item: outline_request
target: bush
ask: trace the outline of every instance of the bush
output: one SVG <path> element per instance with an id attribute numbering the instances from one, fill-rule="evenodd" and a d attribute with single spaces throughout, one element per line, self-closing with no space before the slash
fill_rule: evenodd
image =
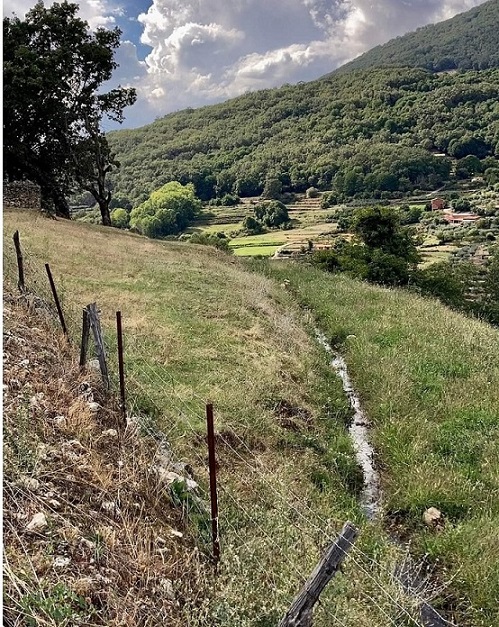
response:
<path id="1" fill-rule="evenodd" d="M 417 287 L 422 294 L 436 297 L 449 306 L 460 309 L 467 307 L 466 296 L 470 287 L 477 275 L 477 268 L 472 264 L 468 262 L 461 262 L 453 264 L 446 262 L 441 262 L 430 265 L 426 268 L 417 270 L 413 277 L 413 285 Z"/>
<path id="2" fill-rule="evenodd" d="M 129 224 L 129 215 L 127 211 L 123 208 L 117 208 L 112 211 L 111 216 L 111 222 L 113 226 L 117 228 L 124 229 L 128 228 Z"/>
<path id="3" fill-rule="evenodd" d="M 232 254 L 232 250 L 229 245 L 229 242 L 223 233 L 211 234 L 204 234 L 193 234 L 188 241 L 191 243 L 196 244 L 212 246 L 227 253 Z"/>
<path id="4" fill-rule="evenodd" d="M 320 197 L 319 196 L 319 192 L 316 187 L 311 187 L 306 190 L 306 197 L 311 199 Z"/>
<path id="5" fill-rule="evenodd" d="M 281 202 L 276 200 L 266 201 L 255 206 L 254 211 L 256 219 L 262 224 L 270 228 L 276 228 L 290 221 L 288 211 L 285 205 Z"/>
<path id="6" fill-rule="evenodd" d="M 164 237 L 168 235 L 176 234 L 185 229 L 196 216 L 201 208 L 201 201 L 195 196 L 193 184 L 184 186 L 177 182 L 170 182 L 152 193 L 148 200 L 132 210 L 130 217 L 130 227 L 149 237 Z"/>
<path id="7" fill-rule="evenodd" d="M 257 219 L 252 216 L 247 216 L 243 221 L 242 226 L 245 231 L 250 235 L 255 235 L 259 234 L 263 232 L 263 227 L 261 223 Z"/>

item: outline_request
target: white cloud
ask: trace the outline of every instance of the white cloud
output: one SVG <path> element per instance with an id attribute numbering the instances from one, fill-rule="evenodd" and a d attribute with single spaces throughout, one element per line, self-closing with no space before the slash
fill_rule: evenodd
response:
<path id="1" fill-rule="evenodd" d="M 78 15 L 89 23 L 90 28 L 95 29 L 98 27 L 112 27 L 115 25 L 117 16 L 121 15 L 122 11 L 121 7 L 110 0 L 82 0 L 78 3 L 80 8 Z M 24 18 L 26 14 L 35 4 L 35 0 L 4 0 L 3 7 L 3 15 L 10 18 L 14 12 L 18 18 Z M 53 3 L 53 0 L 45 0 L 44 5 L 49 8 Z"/>
<path id="2" fill-rule="evenodd" d="M 154 117 L 180 108 L 218 101 L 252 90 L 317 78 L 372 47 L 425 24 L 442 20 L 480 4 L 485 0 L 150 0 L 149 9 L 137 16 L 127 15 L 124 19 L 138 21 L 142 26 L 141 44 L 150 50 L 143 61 L 138 59 L 136 43 L 124 42 L 116 53 L 120 67 L 114 74 L 112 84 L 135 85 L 140 102 L 127 112 L 127 125 L 146 123 Z M 80 2 L 81 14 L 93 27 L 119 24 L 124 12 L 117 0 L 87 0 Z M 4 15 L 14 11 L 21 15 L 35 0 L 4 0 Z"/>
<path id="3" fill-rule="evenodd" d="M 232 0 L 153 0 L 149 10 L 138 17 L 144 28 L 141 41 L 152 49 L 146 59 L 147 75 L 139 88 L 159 114 L 186 106 L 193 106 L 234 96 L 249 90 L 316 78 L 370 48 L 427 23 L 440 21 L 479 4 L 484 0 L 348 0 Z"/>

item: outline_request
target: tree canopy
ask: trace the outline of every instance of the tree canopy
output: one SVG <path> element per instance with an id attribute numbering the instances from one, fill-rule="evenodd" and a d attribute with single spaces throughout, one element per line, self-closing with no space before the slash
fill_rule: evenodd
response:
<path id="1" fill-rule="evenodd" d="M 201 203 L 195 194 L 193 184 L 183 185 L 175 181 L 166 184 L 152 193 L 148 199 L 133 210 L 130 215 L 130 227 L 145 235 L 158 238 L 179 233 L 184 230 L 197 215 L 201 208 Z"/>
<path id="2" fill-rule="evenodd" d="M 499 22 L 499 0 L 492 0 L 443 22 L 426 26 L 374 48 L 338 69 L 334 73 L 345 73 L 353 70 L 387 66 L 401 66 L 420 67 L 435 71 L 486 69 L 499 66 L 499 54 L 497 26 Z"/>
<path id="3" fill-rule="evenodd" d="M 4 50 L 4 153 L 5 175 L 11 180 L 28 178 L 41 185 L 43 206 L 48 210 L 54 209 L 62 216 L 69 217 L 69 209 L 66 197 L 72 191 L 83 189 L 92 193 L 99 204 L 104 224 L 110 224 L 109 209 L 110 194 L 106 186 L 106 175 L 117 166 L 105 136 L 99 127 L 103 116 L 122 122 L 124 108 L 135 101 L 135 90 L 119 88 L 103 93 L 100 87 L 110 78 L 117 65 L 114 59 L 115 50 L 119 46 L 121 33 L 117 28 L 110 30 L 100 28 L 91 33 L 87 22 L 77 17 L 78 5 L 66 2 L 56 3 L 47 8 L 39 1 L 26 15 L 24 21 L 16 17 L 3 19 Z"/>
<path id="4" fill-rule="evenodd" d="M 194 184 L 198 196 L 205 200 L 231 193 L 247 197 L 268 193 L 304 192 L 312 186 L 320 190 L 334 189 L 338 203 L 354 198 L 396 198 L 415 191 L 437 189 L 452 176 L 452 158 L 470 150 L 493 160 L 499 140 L 497 133 L 497 103 L 499 99 L 499 70 L 436 75 L 425 70 L 384 68 L 367 71 L 357 71 L 323 80 L 250 93 L 217 105 L 173 113 L 140 129 L 115 131 L 109 135 L 109 141 L 121 163 L 121 169 L 111 176 L 118 191 L 137 203 L 145 200 L 152 191 L 171 180 Z"/>

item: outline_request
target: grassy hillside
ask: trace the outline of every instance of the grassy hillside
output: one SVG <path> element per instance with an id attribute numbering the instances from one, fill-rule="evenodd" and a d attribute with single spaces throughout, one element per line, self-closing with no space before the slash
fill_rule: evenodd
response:
<path id="1" fill-rule="evenodd" d="M 396 617 L 402 606 L 412 613 L 416 607 L 389 575 L 399 550 L 389 544 L 381 529 L 367 525 L 357 503 L 361 479 L 345 427 L 349 413 L 340 385 L 328 367 L 328 360 L 310 336 L 291 297 L 273 281 L 246 271 L 236 260 L 208 248 L 187 244 L 159 243 L 114 230 L 37 217 L 31 212 L 7 212 L 4 217 L 6 274 L 12 275 L 14 255 L 10 235 L 18 227 L 25 252 L 28 285 L 44 290 L 43 262 L 50 262 L 77 343 L 80 323 L 79 308 L 92 300 L 100 305 L 109 353 L 115 354 L 114 311 L 122 310 L 125 330 L 125 360 L 130 410 L 147 424 L 165 433 L 177 460 L 188 463 L 201 487 L 201 504 L 207 497 L 207 454 L 205 440 L 204 402 L 214 401 L 217 433 L 220 491 L 220 523 L 223 558 L 217 583 L 200 607 L 198 593 L 179 584 L 180 612 L 188 625 L 275 625 L 318 558 L 321 549 L 348 517 L 362 525 L 361 554 L 346 566 L 345 573 L 331 589 L 318 613 L 317 625 L 328 625 L 337 612 L 345 625 L 383 626 L 387 614 Z M 202 580 L 212 581 L 211 566 L 204 554 L 210 552 L 208 515 L 200 504 L 181 492 L 175 498 L 184 517 L 184 531 L 200 549 L 194 565 Z M 366 595 L 375 596 L 380 609 L 373 612 Z"/>
<path id="2" fill-rule="evenodd" d="M 110 355 L 115 354 L 114 311 L 122 310 L 125 328 L 125 355 L 130 407 L 148 424 L 165 433 L 177 460 L 188 463 L 205 499 L 207 486 L 204 404 L 210 398 L 215 404 L 220 485 L 222 560 L 219 577 L 204 602 L 188 588 L 180 591 L 180 611 L 188 625 L 275 625 L 317 559 L 321 549 L 348 517 L 361 525 L 361 537 L 341 576 L 328 588 L 314 624 L 377 627 L 420 624 L 417 600 L 407 595 L 392 572 L 406 557 L 405 549 L 387 540 L 386 525 L 414 541 L 416 555 L 430 554 L 429 562 L 418 562 L 409 568 L 431 567 L 420 593 L 464 627 L 490 627 L 498 617 L 494 596 L 497 591 L 497 467 L 498 365 L 497 332 L 428 301 L 363 285 L 296 266 L 271 266 L 274 279 L 248 270 L 237 259 L 191 244 L 155 242 L 119 231 L 42 218 L 31 212 L 5 212 L 5 272 L 13 275 L 12 231 L 20 229 L 30 287 L 44 290 L 43 262 L 49 261 L 76 339 L 79 331 L 80 307 L 96 299 L 101 311 Z M 313 336 L 314 319 L 300 312 L 297 301 L 307 304 L 330 337 L 344 348 L 355 384 L 374 423 L 373 437 L 378 450 L 377 463 L 383 474 L 386 519 L 368 524 L 359 508 L 358 497 L 362 482 L 345 428 L 350 412 L 340 386 Z M 184 516 L 184 532 L 199 548 L 195 569 L 210 581 L 208 517 L 197 500 L 178 492 L 174 498 Z M 442 532 L 424 528 L 420 517 L 428 506 L 441 507 L 447 522 Z M 291 290 L 278 285 L 285 277 L 291 281 Z"/>
<path id="3" fill-rule="evenodd" d="M 334 190 L 339 198 L 400 196 L 418 189 L 435 189 L 451 176 L 451 161 L 434 153 L 460 158 L 473 153 L 481 159 L 495 154 L 497 142 L 497 102 L 499 95 L 498 70 L 457 74 L 434 75 L 424 70 L 390 68 L 355 72 L 318 81 L 251 93 L 214 106 L 174 113 L 142 128 L 111 133 L 108 140 L 122 166 L 113 179 L 118 197 L 137 203 L 146 199 L 149 193 L 171 180 L 192 181 L 202 200 L 232 192 L 245 196 L 260 195 L 268 178 L 279 177 L 284 190 L 304 191 L 311 185 Z M 498 164 L 493 159 L 483 167 L 490 168 Z"/>
<path id="4" fill-rule="evenodd" d="M 420 28 L 416 31 L 394 39 L 385 44 L 376 47 L 338 69 L 334 73 L 346 73 L 353 70 L 387 66 L 398 66 L 421 67 L 435 72 L 454 70 L 485 69 L 499 66 L 499 57 L 497 31 L 499 24 L 499 0 L 490 0 L 483 4 L 446 21 Z"/>
<path id="5" fill-rule="evenodd" d="M 291 292 L 316 316 L 326 333 L 345 355 L 364 406 L 373 423 L 373 438 L 384 478 L 385 514 L 388 523 L 408 534 L 423 553 L 429 553 L 460 592 L 471 600 L 473 621 L 494 626 L 499 620 L 497 612 L 499 543 L 499 479 L 497 462 L 499 451 L 499 330 L 451 311 L 435 302 L 396 290 L 391 291 L 296 264 L 273 263 L 265 267 L 270 276 L 288 280 Z M 421 511 L 430 504 L 441 510 L 446 518 L 445 528 L 437 535 L 428 533 L 421 521 Z"/>

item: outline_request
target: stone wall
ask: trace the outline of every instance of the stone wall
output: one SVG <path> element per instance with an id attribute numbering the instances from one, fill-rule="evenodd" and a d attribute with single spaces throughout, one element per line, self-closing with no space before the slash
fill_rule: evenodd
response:
<path id="1" fill-rule="evenodd" d="M 16 181 L 14 182 L 4 182 L 3 187 L 3 203 L 4 207 L 11 207 L 33 209 L 41 210 L 41 198 L 40 187 L 37 185 L 28 181 Z"/>

